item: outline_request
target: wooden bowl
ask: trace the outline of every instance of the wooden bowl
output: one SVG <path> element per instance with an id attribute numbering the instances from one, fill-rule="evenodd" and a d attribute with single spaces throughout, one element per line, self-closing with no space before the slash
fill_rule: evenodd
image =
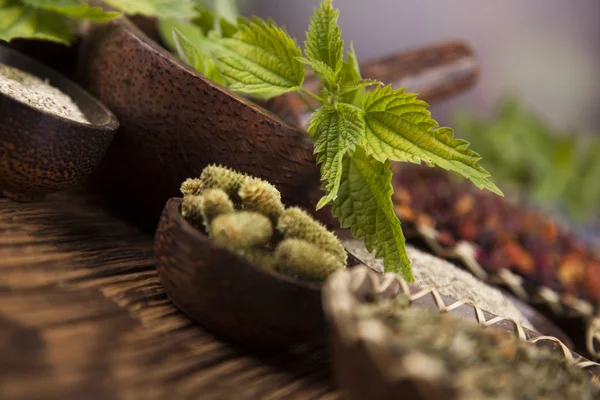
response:
<path id="1" fill-rule="evenodd" d="M 286 204 L 302 206 L 312 212 L 316 203 L 322 195 L 319 185 L 319 171 L 314 160 L 312 143 L 305 132 L 287 124 L 275 114 L 205 78 L 161 47 L 125 17 L 105 24 L 94 26 L 85 39 L 80 50 L 79 81 L 113 110 L 120 120 L 121 127 L 94 179 L 96 186 L 123 216 L 129 217 L 145 229 L 154 231 L 166 199 L 180 195 L 179 186 L 186 178 L 198 176 L 209 163 L 217 163 L 267 180 L 276 186 Z M 413 83 L 424 91 L 436 76 L 444 75 L 442 90 L 427 91 L 436 97 L 464 88 L 474 81 L 476 66 L 470 53 L 452 45 L 427 51 L 426 64 L 411 62 Z M 335 224 L 325 207 L 315 216 L 330 225 Z M 379 73 L 388 74 L 395 64 L 388 61 Z M 452 67 L 439 74 L 439 63 L 451 63 Z M 410 53 L 410 61 L 423 53 Z M 145 31 L 151 30 L 151 23 L 145 23 Z"/>
<path id="2" fill-rule="evenodd" d="M 216 163 L 266 179 L 276 186 L 287 204 L 309 205 L 307 193 L 318 188 L 319 172 L 312 155 L 312 143 L 303 131 L 288 125 L 275 115 L 203 77 L 150 39 L 126 18 L 93 27 L 81 49 L 79 79 L 84 86 L 111 108 L 120 119 L 121 127 L 92 182 L 120 211 L 148 230 L 154 230 L 164 204 L 169 198 L 178 196 L 181 182 L 190 177 L 197 177 L 208 164 Z"/>
<path id="3" fill-rule="evenodd" d="M 496 329 L 554 353 L 559 357 L 563 357 L 578 368 L 582 368 L 593 382 L 598 382 L 600 375 L 600 364 L 592 362 L 571 351 L 565 344 L 555 337 L 545 336 L 470 305 L 439 294 L 435 291 L 424 290 L 415 285 L 409 285 L 393 274 L 376 274 L 363 267 L 357 267 L 351 270 L 339 271 L 330 277 L 323 289 L 323 302 L 333 349 L 334 369 L 337 380 L 348 400 L 369 399 L 374 400 L 396 398 L 402 392 L 402 398 L 413 399 L 422 399 L 455 398 L 448 393 L 437 393 L 440 388 L 430 383 L 424 375 L 422 385 L 399 376 L 398 360 L 388 346 L 391 342 L 385 334 L 374 327 L 370 330 L 359 323 L 361 316 L 357 311 L 360 304 L 376 297 L 392 299 L 401 294 L 405 294 L 410 300 L 410 307 L 423 309 L 429 312 L 451 313 L 490 329 Z M 424 395 L 423 387 L 428 387 L 428 397 Z M 396 368 L 390 369 L 393 364 Z"/>
<path id="4" fill-rule="evenodd" d="M 273 271 L 248 263 L 231 252 L 220 247 L 182 217 L 180 212 L 181 198 L 174 198 L 167 201 L 162 214 L 155 237 L 154 252 L 156 268 L 165 290 L 175 305 L 191 317 L 216 333 L 242 344 L 261 347 L 280 347 L 313 340 L 324 340 L 326 336 L 325 322 L 321 304 L 321 286 L 299 281 Z M 355 265 L 355 260 L 350 254 L 349 265 Z"/>
<path id="5" fill-rule="evenodd" d="M 362 315 L 357 311 L 359 305 L 376 297 L 392 299 L 401 294 L 407 295 L 410 300 L 410 307 L 423 309 L 429 312 L 451 313 L 490 329 L 497 329 L 555 353 L 559 357 L 563 357 L 588 373 L 591 380 L 597 382 L 600 376 L 600 365 L 590 361 L 573 352 L 556 337 L 545 336 L 470 305 L 413 285 L 409 285 L 393 274 L 377 274 L 363 267 L 357 267 L 350 270 L 340 271 L 330 276 L 323 289 L 323 303 L 332 345 L 335 376 L 347 399 L 351 400 L 368 399 L 374 400 L 395 398 L 422 399 L 455 398 L 449 393 L 437 393 L 440 388 L 430 383 L 425 375 L 422 383 L 400 377 L 395 373 L 400 371 L 396 353 L 388 348 L 391 342 L 383 332 L 373 327 L 369 329 L 359 323 Z M 423 390 L 417 390 L 418 386 L 430 388 L 429 396 L 423 396 Z"/>
<path id="6" fill-rule="evenodd" d="M 27 201 L 42 197 L 48 193 L 58 191 L 74 185 L 90 174 L 99 163 L 109 145 L 118 126 L 118 121 L 110 110 L 73 82 L 48 67 L 5 46 L 0 46 L 0 63 L 17 68 L 44 79 L 48 79 L 50 83 L 68 95 L 76 102 L 91 124 L 82 123 L 61 117 L 51 113 L 39 110 L 6 95 L 0 93 L 0 119 L 2 123 L 0 130 L 0 191 L 6 197 L 20 201 Z"/>

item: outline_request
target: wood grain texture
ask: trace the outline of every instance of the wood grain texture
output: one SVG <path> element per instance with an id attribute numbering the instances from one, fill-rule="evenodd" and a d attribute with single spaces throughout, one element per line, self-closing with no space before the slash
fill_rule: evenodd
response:
<path id="1" fill-rule="evenodd" d="M 232 345 L 215 337 L 175 308 L 164 293 L 152 261 L 152 236 L 108 214 L 95 204 L 95 199 L 75 191 L 50 195 L 42 203 L 28 204 L 0 200 L 0 399 L 192 399 L 221 399 L 338 398 L 331 380 L 328 351 L 324 348 L 299 347 L 288 351 L 261 353 Z"/>

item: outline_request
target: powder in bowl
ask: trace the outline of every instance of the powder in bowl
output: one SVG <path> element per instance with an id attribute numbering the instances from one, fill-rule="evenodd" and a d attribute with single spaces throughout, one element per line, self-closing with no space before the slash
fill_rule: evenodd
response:
<path id="1" fill-rule="evenodd" d="M 18 69 L 0 63 L 0 92 L 16 100 L 43 111 L 49 112 L 64 118 L 83 123 L 89 123 L 89 122 L 79 108 L 69 96 L 38 77 Z"/>

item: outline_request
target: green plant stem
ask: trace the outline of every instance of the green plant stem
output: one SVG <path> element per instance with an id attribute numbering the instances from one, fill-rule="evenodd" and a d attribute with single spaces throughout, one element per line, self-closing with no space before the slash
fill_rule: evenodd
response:
<path id="1" fill-rule="evenodd" d="M 320 97 L 312 92 L 308 90 L 303 87 L 302 87 L 298 89 L 297 93 L 302 93 L 307 95 L 317 101 L 321 104 L 324 103 L 324 100 Z"/>
<path id="2" fill-rule="evenodd" d="M 296 93 L 298 96 L 303 102 L 311 111 L 311 112 L 315 112 L 316 109 L 315 108 L 306 97 L 304 94 L 298 91 Z"/>

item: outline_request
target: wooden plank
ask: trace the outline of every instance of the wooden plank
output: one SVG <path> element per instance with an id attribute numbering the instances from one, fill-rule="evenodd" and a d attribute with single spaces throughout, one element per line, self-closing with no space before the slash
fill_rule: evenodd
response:
<path id="1" fill-rule="evenodd" d="M 26 204 L 0 200 L 0 399 L 132 399 L 187 398 L 220 399 L 339 398 L 330 376 L 328 349 L 307 347 L 268 353 L 242 348 L 218 339 L 176 309 L 164 293 L 153 266 L 152 253 L 153 237 L 110 215 L 100 207 L 95 198 L 76 190 L 50 196 L 42 202 Z"/>

